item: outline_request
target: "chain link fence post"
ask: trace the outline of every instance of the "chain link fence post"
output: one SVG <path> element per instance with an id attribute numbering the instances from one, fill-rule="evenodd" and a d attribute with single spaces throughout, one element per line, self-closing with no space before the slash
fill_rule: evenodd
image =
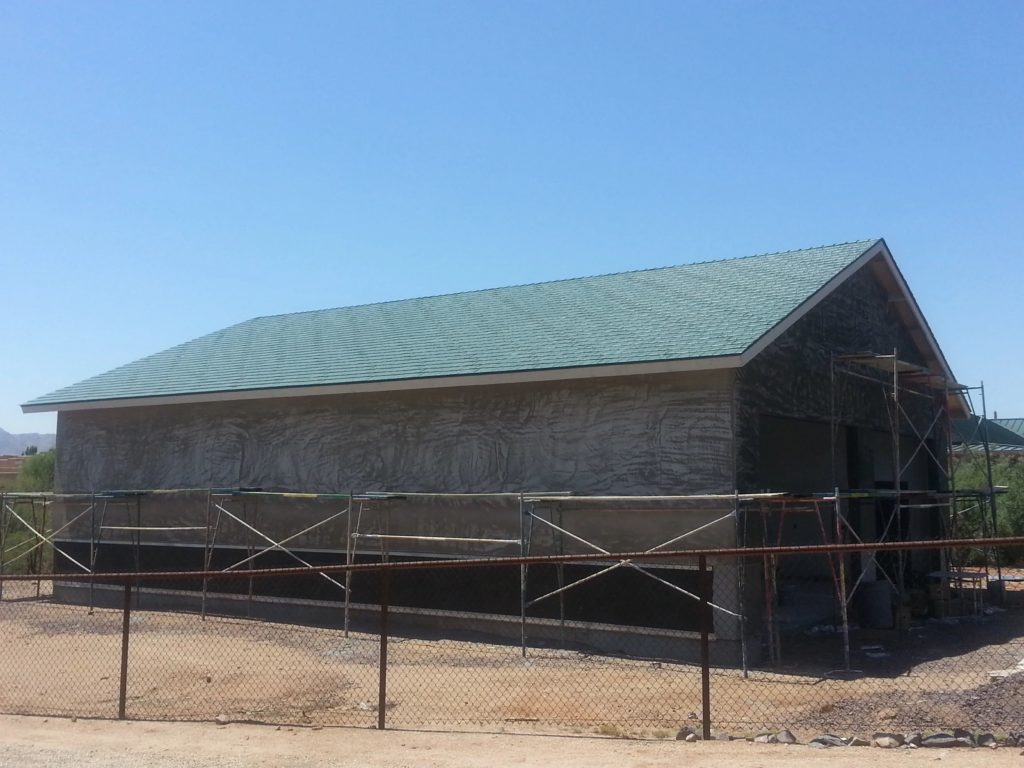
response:
<path id="1" fill-rule="evenodd" d="M 390 587 L 390 571 L 386 566 L 381 572 L 380 635 L 379 665 L 378 710 L 377 729 L 384 730 L 386 726 L 387 661 L 388 647 L 388 630 Z"/>
<path id="2" fill-rule="evenodd" d="M 710 665 L 710 652 L 709 639 L 711 619 L 708 596 L 711 587 L 707 565 L 706 555 L 702 554 L 698 557 L 699 567 L 700 621 L 701 684 L 702 688 L 702 734 L 704 740 L 709 740 L 711 736 Z"/>
<path id="3" fill-rule="evenodd" d="M 121 648 L 120 679 L 118 705 L 118 719 L 126 719 L 126 705 L 129 643 L 132 587 L 130 581 L 125 581 L 124 588 L 124 595 L 122 629 Z"/>

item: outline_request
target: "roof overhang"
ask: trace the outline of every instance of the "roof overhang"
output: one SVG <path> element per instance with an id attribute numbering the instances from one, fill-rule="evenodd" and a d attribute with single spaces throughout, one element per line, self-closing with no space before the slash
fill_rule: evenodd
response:
<path id="1" fill-rule="evenodd" d="M 970 409 L 932 332 L 884 240 L 879 240 L 767 332 L 741 354 L 724 356 L 658 361 L 645 361 L 604 365 L 426 378 L 415 378 L 320 385 L 160 395 L 131 398 L 28 404 L 21 406 L 24 413 L 93 410 L 115 408 L 303 397 L 372 392 L 386 392 L 497 385 L 718 370 L 741 367 L 757 356 L 830 295 L 856 272 L 867 266 L 886 290 L 898 316 L 921 353 L 928 362 L 927 373 L 948 384 L 950 390 L 949 407 L 953 416 L 967 417 Z"/>
<path id="2" fill-rule="evenodd" d="M 115 408 L 303 397 L 373 392 L 386 392 L 527 383 L 720 370 L 739 367 L 742 363 L 741 355 L 727 356 L 538 370 L 472 375 L 375 381 L 341 384 L 208 392 L 146 397 L 21 405 L 23 413 L 93 410 Z"/>

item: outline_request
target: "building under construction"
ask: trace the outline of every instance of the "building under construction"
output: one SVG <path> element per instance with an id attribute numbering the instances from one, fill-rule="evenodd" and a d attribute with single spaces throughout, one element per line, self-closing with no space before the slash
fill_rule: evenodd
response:
<path id="1" fill-rule="evenodd" d="M 304 565 L 312 572 L 294 598 L 345 603 L 354 613 L 375 602 L 377 585 L 369 576 L 350 584 L 316 572 L 316 566 L 378 558 L 438 558 L 859 541 L 939 539 L 950 536 L 963 507 L 990 503 L 952 487 L 949 458 L 950 420 L 970 415 L 969 391 L 958 384 L 884 241 L 868 240 L 801 251 L 255 319 L 216 332 L 35 399 L 25 411 L 58 411 L 57 496 L 48 501 L 60 567 L 69 571 Z M 611 648 L 621 632 L 688 638 L 697 625 L 693 563 L 622 564 L 612 559 L 604 566 L 536 569 L 516 585 L 468 583 L 457 572 L 393 597 L 396 605 L 447 612 L 452 622 L 514 636 L 554 637 Z M 724 661 L 775 653 L 778 614 L 797 604 L 806 622 L 838 616 L 897 627 L 911 599 L 932 579 L 955 580 L 954 565 L 932 555 L 824 558 L 783 568 L 761 563 L 718 563 L 711 585 L 716 656 Z M 7 525 L 20 502 L 4 502 Z"/>

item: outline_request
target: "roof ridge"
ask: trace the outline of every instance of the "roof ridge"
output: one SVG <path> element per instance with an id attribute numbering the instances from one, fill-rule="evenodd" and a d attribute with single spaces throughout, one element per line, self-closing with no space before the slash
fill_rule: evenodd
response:
<path id="1" fill-rule="evenodd" d="M 242 325 L 260 320 L 329 312 L 345 309 L 352 309 L 420 301 L 544 285 L 577 282 L 602 278 L 645 273 L 728 262 L 735 262 L 759 258 L 789 254 L 794 254 L 860 244 L 873 244 L 879 242 L 882 238 L 867 238 L 797 249 L 782 250 L 735 257 L 729 257 L 693 262 L 602 273 L 572 277 L 521 283 L 418 296 L 348 305 L 256 316 L 233 325 Z"/>

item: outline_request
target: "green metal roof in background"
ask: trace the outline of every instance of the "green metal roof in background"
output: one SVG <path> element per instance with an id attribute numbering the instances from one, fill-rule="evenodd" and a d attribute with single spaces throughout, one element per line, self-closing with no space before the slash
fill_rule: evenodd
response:
<path id="1" fill-rule="evenodd" d="M 991 419 L 993 423 L 1017 435 L 1021 438 L 1022 444 L 1024 444 L 1024 418 L 1007 418 L 1002 419 Z"/>
<path id="2" fill-rule="evenodd" d="M 980 417 L 971 415 L 968 419 L 956 420 L 953 424 L 954 442 L 972 444 L 980 441 L 987 436 L 987 440 L 991 445 L 1012 446 L 1024 447 L 1024 419 L 985 419 L 983 425 Z M 984 436 L 981 429 L 985 431 Z"/>
<path id="3" fill-rule="evenodd" d="M 740 355 L 879 240 L 866 240 L 817 248 L 718 261 L 325 310 L 255 318 L 174 347 L 29 401 L 26 407 L 102 400 L 361 383 Z"/>

